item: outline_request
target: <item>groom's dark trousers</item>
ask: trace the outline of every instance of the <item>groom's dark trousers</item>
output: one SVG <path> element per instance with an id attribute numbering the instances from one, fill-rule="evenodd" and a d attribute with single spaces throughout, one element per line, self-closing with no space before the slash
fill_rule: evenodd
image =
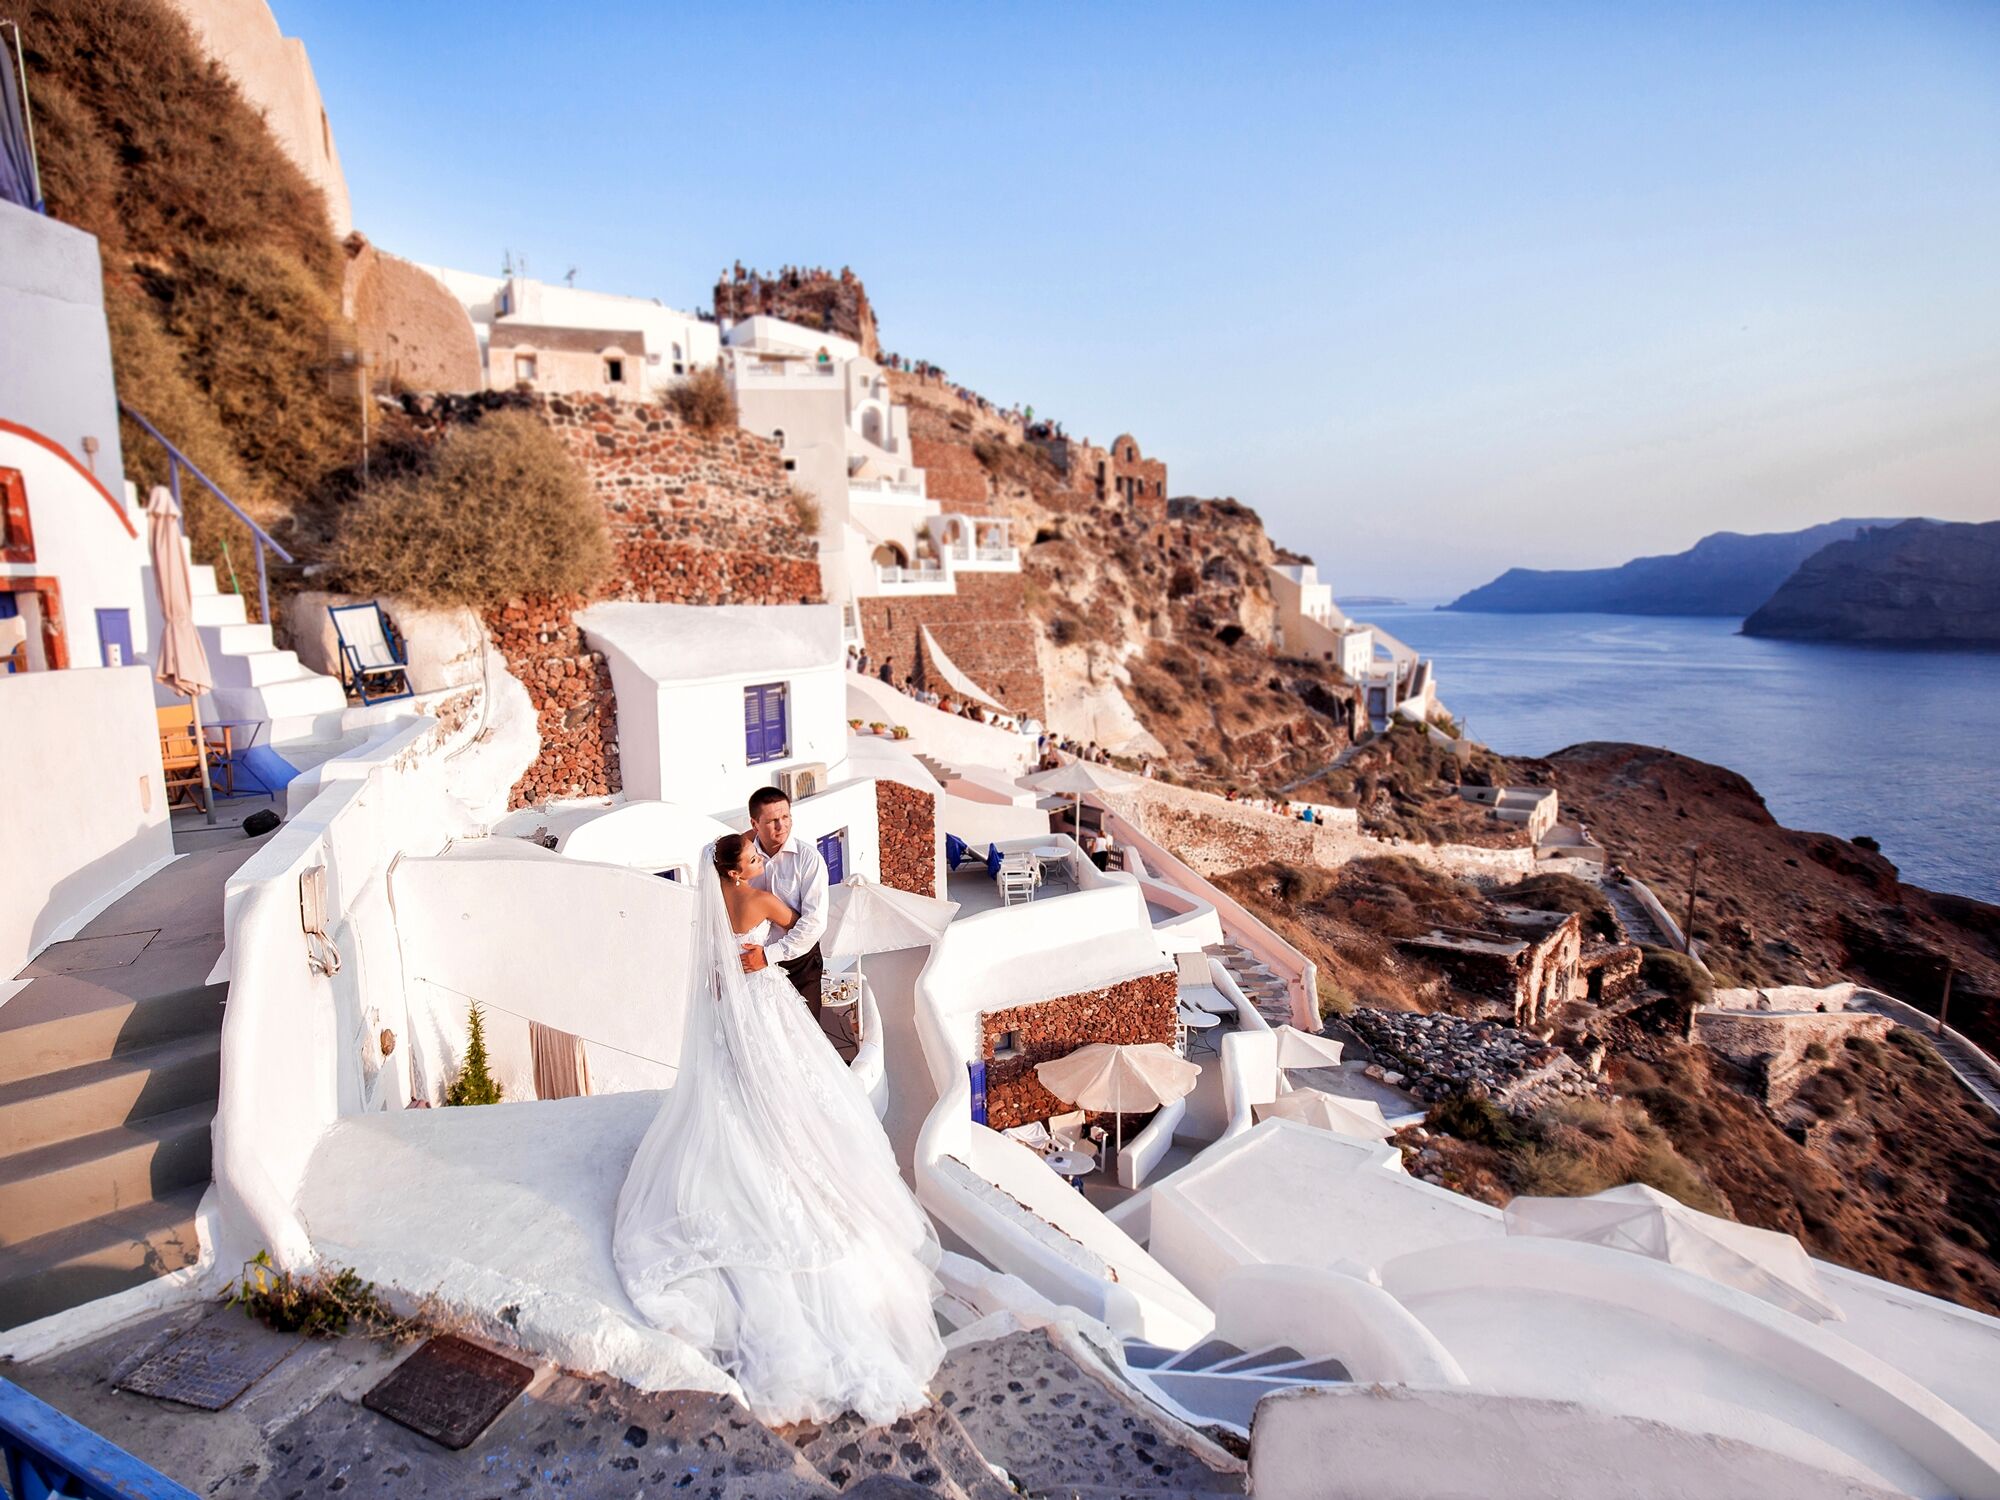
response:
<path id="1" fill-rule="evenodd" d="M 808 952 L 794 960 L 782 961 L 778 965 L 801 995 L 816 1022 L 820 1019 L 822 1004 L 821 988 L 824 971 L 824 961 L 820 945 L 816 943 Z"/>

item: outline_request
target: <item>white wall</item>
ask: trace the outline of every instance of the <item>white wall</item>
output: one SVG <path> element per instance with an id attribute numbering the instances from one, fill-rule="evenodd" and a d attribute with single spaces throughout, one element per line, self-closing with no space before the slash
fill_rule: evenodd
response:
<path id="1" fill-rule="evenodd" d="M 94 669 L 0 675 L 0 877 L 0 983 L 12 978 L 49 940 L 173 856 L 149 673 L 136 666 L 114 670 Z"/>
<path id="2" fill-rule="evenodd" d="M 143 517 L 132 516 L 69 457 L 22 433 L 0 429 L 0 467 L 19 469 L 27 497 L 35 556 L 31 562 L 0 562 L 0 592 L 26 586 L 9 581 L 37 577 L 56 579 L 69 658 L 73 668 L 104 665 L 95 612 L 100 609 L 124 610 L 133 640 L 133 660 L 143 660 L 148 652 L 148 584 Z"/>
<path id="3" fill-rule="evenodd" d="M 0 330 L 5 330 L 5 357 L 0 359 L 0 418 L 42 432 L 87 466 L 83 437 L 91 436 L 100 444 L 93 472 L 114 496 L 123 497 L 123 461 L 108 331 L 102 305 L 102 275 L 97 240 L 82 230 L 11 203 L 0 202 Z"/>

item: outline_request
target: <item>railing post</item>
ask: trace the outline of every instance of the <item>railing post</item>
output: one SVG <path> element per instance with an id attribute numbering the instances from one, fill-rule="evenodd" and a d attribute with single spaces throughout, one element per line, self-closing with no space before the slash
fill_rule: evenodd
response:
<path id="1" fill-rule="evenodd" d="M 268 594 L 266 556 L 266 548 L 260 539 L 256 548 L 260 611 L 259 622 L 269 625 L 271 621 L 268 602 Z"/>

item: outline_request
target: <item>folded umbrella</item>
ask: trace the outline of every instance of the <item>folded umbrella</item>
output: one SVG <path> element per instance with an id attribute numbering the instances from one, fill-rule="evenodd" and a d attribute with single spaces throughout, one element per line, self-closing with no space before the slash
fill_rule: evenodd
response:
<path id="1" fill-rule="evenodd" d="M 1273 1028 L 1278 1047 L 1277 1066 L 1283 1070 L 1336 1066 L 1342 1061 L 1343 1049 L 1338 1041 L 1287 1025 Z"/>
<path id="2" fill-rule="evenodd" d="M 1372 1101 L 1333 1096 L 1314 1089 L 1298 1089 L 1280 1096 L 1272 1102 L 1253 1106 L 1253 1115 L 1258 1122 L 1274 1118 L 1288 1119 L 1340 1135 L 1366 1140 L 1387 1140 L 1394 1132 L 1386 1121 L 1379 1106 Z"/>

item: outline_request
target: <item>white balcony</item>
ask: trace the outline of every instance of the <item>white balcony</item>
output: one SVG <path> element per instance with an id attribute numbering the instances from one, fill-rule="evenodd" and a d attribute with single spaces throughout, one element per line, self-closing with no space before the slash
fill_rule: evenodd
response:
<path id="1" fill-rule="evenodd" d="M 732 378 L 736 384 L 756 389 L 815 387 L 835 388 L 840 368 L 838 362 L 816 363 L 809 359 L 764 358 L 752 353 L 738 353 L 732 363 Z"/>
<path id="2" fill-rule="evenodd" d="M 848 486 L 850 499 L 857 499 L 877 503 L 905 503 L 911 501 L 924 502 L 927 498 L 925 487 L 921 482 L 897 481 L 883 479 L 857 480 L 851 479 Z"/>
<path id="3" fill-rule="evenodd" d="M 921 595 L 942 595 L 954 593 L 956 587 L 952 573 L 939 566 L 898 567 L 875 564 L 873 570 L 876 594 Z"/>

